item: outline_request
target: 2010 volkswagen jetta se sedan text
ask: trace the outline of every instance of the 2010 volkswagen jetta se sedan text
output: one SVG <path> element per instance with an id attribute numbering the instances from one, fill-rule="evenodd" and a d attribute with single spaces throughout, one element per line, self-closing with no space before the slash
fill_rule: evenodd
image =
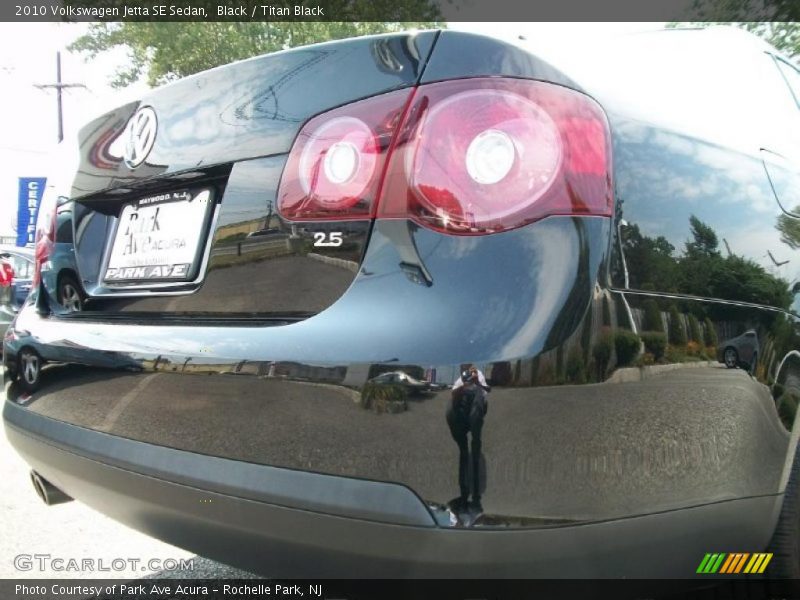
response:
<path id="1" fill-rule="evenodd" d="M 74 498 L 151 535 L 219 560 L 272 576 L 365 576 L 426 577 L 690 577 L 708 552 L 766 553 L 772 557 L 742 568 L 768 575 L 800 575 L 795 457 L 800 379 L 800 324 L 797 320 L 800 234 L 798 70 L 774 49 L 742 30 L 663 30 L 611 39 L 587 53 L 452 31 L 408 32 L 308 46 L 239 62 L 174 82 L 89 122 L 78 137 L 79 160 L 64 193 L 72 202 L 73 244 L 84 310 L 68 311 L 35 278 L 34 289 L 4 339 L 4 364 L 13 375 L 27 368 L 26 381 L 7 381 L 4 414 L 7 436 L 33 469 L 35 486 L 48 503 Z M 40 270 L 52 252 L 53 220 L 41 215 L 35 260 Z"/>

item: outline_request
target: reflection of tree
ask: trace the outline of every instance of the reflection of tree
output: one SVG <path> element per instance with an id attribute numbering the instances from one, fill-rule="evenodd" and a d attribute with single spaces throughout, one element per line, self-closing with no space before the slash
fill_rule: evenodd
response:
<path id="1" fill-rule="evenodd" d="M 778 222 L 776 228 L 781 234 L 781 241 L 786 244 L 791 248 L 795 250 L 800 249 L 800 218 L 792 217 L 782 213 L 778 218 Z M 800 214 L 800 206 L 793 208 L 793 213 Z"/>
<path id="2" fill-rule="evenodd" d="M 686 256 L 690 258 L 705 257 L 712 257 L 718 255 L 718 239 L 716 234 L 710 226 L 704 223 L 694 215 L 690 215 L 690 224 L 692 240 L 686 242 Z"/>
<path id="3" fill-rule="evenodd" d="M 763 268 L 752 261 L 738 256 L 734 255 L 723 259 L 711 261 L 709 272 L 709 279 L 707 283 L 708 297 L 722 298 L 769 305 L 785 309 L 789 308 L 792 298 L 787 282 L 766 272 Z"/>
<path id="4" fill-rule="evenodd" d="M 718 250 L 719 239 L 714 229 L 693 215 L 690 219 L 690 236 L 682 256 L 674 256 L 674 247 L 663 237 L 652 238 L 642 235 L 637 225 L 632 225 L 622 228 L 623 246 L 631 280 L 631 287 L 669 292 L 677 292 L 695 296 L 733 300 L 773 306 L 786 309 L 791 305 L 792 295 L 786 281 L 769 273 L 754 261 L 734 254 L 723 257 Z M 786 235 L 795 235 L 794 241 L 800 248 L 800 229 L 793 223 L 785 223 Z M 778 227 L 784 233 L 780 221 Z"/>
<path id="5" fill-rule="evenodd" d="M 662 236 L 652 238 L 642 235 L 638 225 L 632 224 L 621 229 L 622 243 L 632 287 L 639 287 L 643 289 L 653 289 L 654 282 L 658 282 L 661 291 L 677 291 L 677 263 L 672 254 L 675 248 Z"/>
<path id="6" fill-rule="evenodd" d="M 341 22 L 310 21 L 216 22 L 151 22 L 135 21 L 95 23 L 69 47 L 71 51 L 85 52 L 89 58 L 117 48 L 127 49 L 128 57 L 125 67 L 115 74 L 111 86 L 122 87 L 132 84 L 146 74 L 149 85 L 158 85 L 214 67 L 254 56 L 302 45 L 363 35 L 397 31 L 413 28 L 421 29 L 441 26 L 438 9 L 424 0 L 359 0 L 355 2 L 325 2 L 326 11 L 344 18 Z M 217 15 L 217 2 L 194 1 L 192 7 L 205 7 L 208 15 Z M 71 4 L 97 6 L 97 0 L 72 0 Z M 126 3 L 117 0 L 105 0 L 104 6 L 119 8 Z M 280 2 L 275 6 L 292 7 L 292 3 Z M 406 21 L 411 16 L 422 21 Z M 252 2 L 246 14 L 252 14 Z M 348 20 L 347 15 L 357 17 Z"/>
<path id="7" fill-rule="evenodd" d="M 765 2 L 761 0 L 695 0 L 691 9 L 693 15 L 701 16 L 705 21 L 690 23 L 671 23 L 669 27 L 680 26 L 705 27 L 715 25 L 730 25 L 745 29 L 765 39 L 771 44 L 789 56 L 794 57 L 800 55 L 800 16 L 800 5 L 794 0 L 772 0 Z M 756 11 L 765 10 L 763 16 Z"/>

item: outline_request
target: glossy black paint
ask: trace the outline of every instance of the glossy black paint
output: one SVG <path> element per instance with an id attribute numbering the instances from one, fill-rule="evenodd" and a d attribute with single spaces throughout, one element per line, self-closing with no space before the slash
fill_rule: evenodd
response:
<path id="1" fill-rule="evenodd" d="M 781 211 L 758 153 L 742 153 L 629 115 L 600 92 L 612 126 L 616 204 L 614 218 L 554 216 L 512 231 L 483 236 L 445 236 L 403 219 L 351 223 L 349 254 L 310 258 L 290 245 L 320 227 L 342 227 L 341 223 L 294 226 L 271 215 L 276 187 L 289 145 L 302 120 L 271 122 L 276 137 L 228 150 L 210 144 L 220 165 L 203 156 L 196 181 L 215 181 L 221 200 L 208 244 L 209 266 L 202 286 L 180 295 L 90 301 L 98 308 L 79 315 L 39 314 L 32 298 L 16 320 L 14 339 L 6 339 L 5 360 L 11 365 L 22 348 L 32 348 L 52 364 L 43 372 L 41 389 L 28 398 L 13 384 L 7 387 L 8 402 L 23 404 L 26 412 L 139 442 L 218 458 L 405 486 L 416 495 L 442 529 L 554 528 L 718 505 L 722 521 L 696 534 L 711 546 L 737 527 L 739 517 L 723 507 L 753 497 L 748 538 L 760 550 L 772 534 L 797 442 L 796 413 L 800 390 L 800 338 L 789 281 L 771 269 L 794 250 L 780 240 Z M 436 43 L 422 80 L 497 74 L 576 84 L 518 47 L 447 31 Z M 482 369 L 492 387 L 484 420 L 478 487 L 482 505 L 457 510 L 459 450 L 445 419 L 452 399 L 449 388 L 468 363 Z M 101 256 L 105 230 L 122 200 L 104 192 L 83 200 L 96 239 L 80 267 L 83 278 Z M 758 336 L 757 356 L 730 368 L 717 361 L 718 346 L 750 330 Z M 742 272 L 766 285 L 723 286 L 721 280 L 697 275 L 696 265 L 719 266 L 729 253 Z M 693 262 L 685 260 L 692 214 L 716 232 L 719 243 Z M 432 385 L 414 396 L 378 376 L 399 371 Z M 273 240 L 299 264 L 281 273 L 278 257 L 260 254 Z M 184 152 L 161 170 L 170 173 L 189 167 L 192 152 Z M 141 184 L 170 189 L 187 183 L 158 178 Z M 660 357 L 646 333 L 657 329 L 665 346 Z M 260 63 L 256 61 L 231 68 L 234 80 Z M 338 274 L 324 286 L 314 267 Z M 164 145 L 156 157 L 178 152 L 177 146 Z M 137 187 L 118 196 L 123 199 L 141 193 Z"/>
<path id="2" fill-rule="evenodd" d="M 83 314 L 80 321 L 50 318 L 47 339 L 37 338 L 33 346 L 72 353 L 71 362 L 97 364 L 96 350 L 140 364 L 141 374 L 118 375 L 53 366 L 29 411 L 149 443 L 256 463 L 406 484 L 438 514 L 457 493 L 457 450 L 444 419 L 450 396 L 448 389 L 395 402 L 384 400 L 365 384 L 380 372 L 400 370 L 419 377 L 434 373 L 437 382 L 451 384 L 465 363 L 477 363 L 494 386 L 484 427 L 483 520 L 475 526 L 522 526 L 623 517 L 730 498 L 774 493 L 779 487 L 789 434 L 779 423 L 769 391 L 744 373 L 711 366 L 674 371 L 644 382 L 607 382 L 588 386 L 558 385 L 606 379 L 599 362 L 605 303 L 618 329 L 618 294 L 597 293 L 598 276 L 604 272 L 609 220 L 598 218 L 553 218 L 504 234 L 477 238 L 439 235 L 404 222 L 433 285 L 420 285 L 401 268 L 404 240 L 395 222 L 378 221 L 359 274 L 345 296 L 319 315 L 290 325 L 178 327 L 107 324 Z M 709 396 L 708 411 L 696 411 L 694 391 L 701 381 Z M 32 313 L 17 320 L 19 329 L 37 329 Z M 594 361 L 594 374 L 577 366 Z M 741 430 L 734 439 L 728 433 L 731 427 Z M 506 291 L 512 285 L 517 292 L 512 299 Z"/>
<path id="3" fill-rule="evenodd" d="M 167 294 L 154 294 L 146 289 L 132 289 L 127 286 L 107 286 L 99 282 L 106 245 L 118 217 L 99 213 L 109 205 L 101 201 L 91 205 L 98 210 L 83 210 L 76 228 L 85 230 L 78 238 L 78 249 L 85 286 L 93 296 L 85 308 L 85 312 L 106 315 L 125 313 L 149 313 L 179 315 L 286 317 L 304 317 L 324 310 L 343 294 L 356 276 L 371 225 L 370 220 L 358 221 L 290 224 L 280 217 L 275 208 L 277 190 L 286 155 L 236 162 L 229 173 L 216 179 L 198 178 L 192 185 L 211 185 L 220 201 L 215 210 L 211 231 L 205 239 L 208 250 L 207 267 L 199 283 L 170 286 Z M 336 247 L 316 246 L 315 233 L 340 231 L 343 243 Z M 142 196 L 133 191 L 123 202 Z"/>
<path id="4" fill-rule="evenodd" d="M 581 87 L 561 71 L 540 58 L 512 44 L 478 35 L 456 31 L 446 30 L 441 32 L 436 44 L 436 51 L 431 57 L 420 83 L 427 83 L 459 78 L 494 76 L 502 76 L 546 81 L 581 91 Z"/>
<path id="5" fill-rule="evenodd" d="M 242 61 L 232 68 L 215 69 L 172 83 L 133 103 L 127 104 L 96 119 L 82 129 L 79 136 L 81 163 L 73 184 L 71 196 L 77 198 L 157 177 L 240 160 L 287 153 L 302 124 L 320 112 L 367 97 L 415 85 L 422 72 L 438 32 L 427 31 L 413 34 L 400 34 L 362 38 L 304 47 Z M 152 106 L 158 115 L 159 130 L 153 150 L 144 164 L 135 169 L 128 168 L 122 160 L 122 145 L 118 139 L 130 118 L 140 106 Z M 325 92 L 309 94 L 309 86 Z"/>
<path id="6" fill-rule="evenodd" d="M 653 328 L 645 313 L 652 309 L 662 316 L 660 331 L 670 340 L 671 309 L 675 312 L 695 352 L 722 363 L 726 347 L 737 349 L 737 365 L 750 373 L 754 386 L 771 392 L 777 412 L 786 429 L 793 432 L 792 441 L 796 439 L 795 419 L 798 394 L 798 372 L 793 358 L 800 345 L 797 298 L 792 282 L 798 277 L 795 245 L 792 237 L 794 217 L 784 212 L 777 200 L 760 155 L 727 150 L 699 139 L 648 126 L 612 113 L 617 193 L 616 213 L 612 244 L 611 283 L 614 288 L 635 290 L 637 294 L 625 294 L 637 331 L 642 332 Z M 710 231 L 709 247 L 697 247 L 692 219 L 698 219 Z M 737 341 L 750 331 L 758 341 L 755 345 Z M 700 339 L 691 340 L 692 320 L 698 328 Z"/>
<path id="7" fill-rule="evenodd" d="M 131 441 L 40 417 L 7 402 L 3 412 L 8 438 L 31 466 L 65 489 L 79 490 L 81 502 L 154 536 L 267 577 L 279 571 L 287 577 L 416 578 L 496 579 L 501 578 L 606 578 L 674 577 L 684 579 L 697 568 L 697 557 L 705 554 L 709 538 L 726 548 L 766 545 L 769 533 L 764 531 L 763 516 L 773 502 L 771 497 L 746 498 L 642 517 L 574 526 L 563 525 L 524 530 L 464 530 L 435 526 L 421 503 L 400 486 L 310 474 L 221 459 Z M 652 554 L 653 541 L 676 552 L 672 561 Z"/>

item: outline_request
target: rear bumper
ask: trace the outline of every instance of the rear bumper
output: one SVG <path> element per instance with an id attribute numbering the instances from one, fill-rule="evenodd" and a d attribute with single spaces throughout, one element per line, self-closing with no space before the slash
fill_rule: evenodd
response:
<path id="1" fill-rule="evenodd" d="M 124 439 L 48 419 L 6 401 L 4 416 L 7 438 L 31 466 L 70 495 L 132 527 L 205 556 L 273 577 L 329 577 L 506 578 L 691 577 L 706 551 L 765 548 L 771 533 L 764 516 L 773 512 L 776 497 L 747 498 L 646 516 L 583 525 L 507 531 L 463 530 L 437 527 L 422 501 L 403 486 L 299 472 L 205 456 Z"/>
<path id="2" fill-rule="evenodd" d="M 607 219 L 557 217 L 490 237 L 446 236 L 399 221 L 376 221 L 368 250 L 352 286 L 329 308 L 301 322 L 280 324 L 166 315 L 161 319 L 100 314 L 42 315 L 30 304 L 17 315 L 15 340 L 5 340 L 9 360 L 28 347 L 46 363 L 38 389 L 29 395 L 9 385 L 5 416 L 10 439 L 35 469 L 69 495 L 154 536 L 214 558 L 272 576 L 364 577 L 364 564 L 378 577 L 685 577 L 693 574 L 705 552 L 762 551 L 773 533 L 792 455 L 791 434 L 779 417 L 768 388 L 744 372 L 713 366 L 685 369 L 678 364 L 658 376 L 632 380 L 610 376 L 617 365 L 613 335 L 629 331 L 630 297 L 602 286 L 610 224 Z M 489 411 L 475 422 L 455 419 L 449 387 L 468 363 L 477 365 L 490 381 Z M 428 393 L 409 395 L 380 379 L 388 372 L 438 384 Z M 427 283 L 405 270 L 414 262 Z M 470 505 L 449 502 L 470 492 Z M 482 285 L 464 285 L 464 273 Z"/>

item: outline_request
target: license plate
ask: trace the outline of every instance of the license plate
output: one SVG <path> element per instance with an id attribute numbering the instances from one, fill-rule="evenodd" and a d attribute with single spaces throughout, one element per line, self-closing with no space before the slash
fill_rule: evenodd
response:
<path id="1" fill-rule="evenodd" d="M 200 241 L 204 234 L 212 203 L 210 189 L 171 192 L 145 198 L 124 206 L 120 216 L 104 278 L 105 282 L 140 282 L 189 281 L 195 277 L 201 255 Z"/>

